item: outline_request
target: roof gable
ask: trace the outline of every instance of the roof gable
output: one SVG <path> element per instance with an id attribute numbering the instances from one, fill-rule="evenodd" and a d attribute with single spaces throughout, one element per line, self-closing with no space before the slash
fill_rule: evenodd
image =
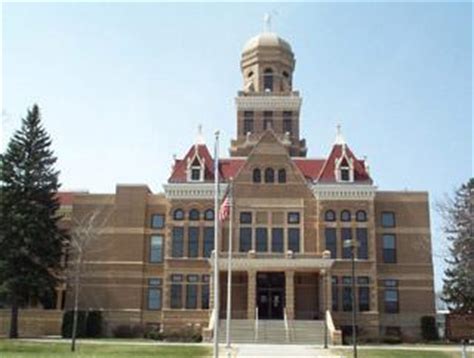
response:
<path id="1" fill-rule="evenodd" d="M 369 174 L 366 169 L 365 162 L 366 161 L 357 159 L 349 147 L 345 144 L 335 144 L 332 149 L 329 156 L 326 160 L 317 178 L 317 182 L 323 183 L 326 182 L 336 182 L 335 169 L 336 171 L 336 162 L 342 159 L 342 165 L 349 165 L 347 160 L 352 161 L 354 168 L 354 182 L 366 182 L 371 184 L 372 180 Z"/>

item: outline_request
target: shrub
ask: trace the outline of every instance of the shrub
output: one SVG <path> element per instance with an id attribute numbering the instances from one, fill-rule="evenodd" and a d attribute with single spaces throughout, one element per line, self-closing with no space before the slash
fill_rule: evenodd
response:
<path id="1" fill-rule="evenodd" d="M 382 336 L 380 339 L 381 343 L 390 344 L 398 344 L 402 343 L 402 340 L 400 336 L 392 335 L 388 335 L 386 336 Z"/>
<path id="2" fill-rule="evenodd" d="M 196 329 L 192 327 L 187 327 L 185 328 L 177 331 L 173 331 L 166 333 L 164 337 L 166 341 L 171 342 L 202 342 L 202 336 L 199 330 Z"/>
<path id="3" fill-rule="evenodd" d="M 426 341 L 434 341 L 439 339 L 437 330 L 435 317 L 431 316 L 424 316 L 420 318 L 421 327 L 421 331 L 422 339 Z"/>
<path id="4" fill-rule="evenodd" d="M 144 331 L 142 326 L 140 325 L 131 325 L 123 324 L 114 328 L 112 332 L 114 337 L 117 338 L 143 338 L 144 336 Z"/>
<path id="5" fill-rule="evenodd" d="M 65 311 L 63 315 L 62 328 L 62 338 L 72 338 L 72 332 L 74 315 L 74 311 Z M 77 331 L 76 338 L 82 338 L 86 337 L 86 312 L 82 311 L 78 311 Z"/>
<path id="6" fill-rule="evenodd" d="M 86 325 L 86 336 L 90 338 L 97 338 L 101 336 L 102 334 L 102 312 L 100 311 L 89 311 L 87 316 Z"/>

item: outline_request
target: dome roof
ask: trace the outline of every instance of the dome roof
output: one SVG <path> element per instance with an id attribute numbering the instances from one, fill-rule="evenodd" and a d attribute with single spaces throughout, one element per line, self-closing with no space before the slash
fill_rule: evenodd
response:
<path id="1" fill-rule="evenodd" d="M 289 43 L 278 36 L 277 34 L 269 32 L 265 32 L 253 37 L 249 40 L 248 40 L 243 49 L 243 53 L 249 52 L 255 49 L 261 47 L 267 47 L 280 48 L 289 52 L 292 52 L 291 47 Z"/>

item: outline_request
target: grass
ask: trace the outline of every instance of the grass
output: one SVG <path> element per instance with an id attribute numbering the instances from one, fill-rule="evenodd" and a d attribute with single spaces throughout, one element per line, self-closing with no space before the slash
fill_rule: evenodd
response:
<path id="1" fill-rule="evenodd" d="M 210 348 L 202 346 L 163 346 L 137 345 L 92 344 L 81 344 L 80 341 L 75 353 L 70 352 L 70 345 L 63 343 L 34 343 L 18 341 L 0 340 L 0 358 L 73 358 L 104 358 L 108 357 L 121 358 L 154 358 L 158 357 L 163 358 L 188 357 L 205 357 L 210 355 Z"/>
<path id="2" fill-rule="evenodd" d="M 358 349 L 358 357 L 361 358 L 456 358 L 460 358 L 460 353 L 451 352 L 431 351 L 402 350 L 394 347 L 393 350 L 366 349 Z M 352 352 L 346 351 L 341 351 L 337 353 L 347 357 L 351 357 Z"/>

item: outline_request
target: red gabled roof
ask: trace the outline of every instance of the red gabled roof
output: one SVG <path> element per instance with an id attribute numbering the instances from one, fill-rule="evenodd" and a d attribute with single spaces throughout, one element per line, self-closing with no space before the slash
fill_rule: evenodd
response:
<path id="1" fill-rule="evenodd" d="M 214 162 L 206 145 L 204 144 L 196 144 L 190 148 L 185 156 L 182 160 L 175 160 L 175 161 L 172 173 L 167 182 L 185 182 L 187 178 L 186 177 L 186 170 L 188 159 L 193 160 L 195 157 L 196 151 L 197 149 L 197 154 L 201 160 L 204 160 L 205 173 L 204 176 L 205 180 L 214 180 L 214 175 L 213 164 Z"/>
<path id="2" fill-rule="evenodd" d="M 332 149 L 330 154 L 325 163 L 319 175 L 318 174 L 317 182 L 336 182 L 335 172 L 335 168 L 336 160 L 342 157 L 345 151 L 346 158 L 352 159 L 354 166 L 354 182 L 368 182 L 372 183 L 370 176 L 365 168 L 365 164 L 364 160 L 358 160 L 350 149 L 346 144 L 335 144 Z"/>
<path id="3" fill-rule="evenodd" d="M 302 173 L 307 180 L 312 180 L 312 181 L 316 180 L 326 160 L 322 159 L 293 159 L 293 161 L 298 168 Z"/>
<path id="4" fill-rule="evenodd" d="M 306 179 L 313 182 L 329 183 L 336 182 L 335 171 L 335 167 L 336 159 L 342 158 L 344 150 L 347 158 L 352 160 L 354 167 L 354 182 L 358 182 L 373 183 L 366 169 L 364 160 L 358 160 L 346 144 L 335 144 L 332 149 L 328 159 L 319 159 L 291 158 Z M 202 144 L 198 144 L 191 147 L 183 159 L 179 159 L 175 160 L 173 170 L 168 182 L 173 183 L 187 182 L 186 169 L 188 161 L 195 157 L 196 150 L 199 157 L 204 160 L 205 170 L 205 181 L 214 181 L 214 161 L 206 145 Z M 227 158 L 219 160 L 219 171 L 220 179 L 225 181 L 235 177 L 246 162 L 247 158 Z"/>
<path id="5" fill-rule="evenodd" d="M 242 159 L 238 158 L 240 159 L 223 159 L 219 160 L 219 167 L 221 178 L 225 179 L 225 180 L 236 177 L 236 175 L 246 162 L 246 159 Z"/>

